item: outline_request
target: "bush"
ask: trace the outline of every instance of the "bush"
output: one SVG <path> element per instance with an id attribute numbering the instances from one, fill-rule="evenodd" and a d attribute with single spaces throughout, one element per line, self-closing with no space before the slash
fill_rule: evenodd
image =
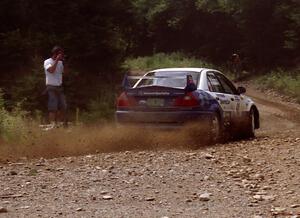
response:
<path id="1" fill-rule="evenodd" d="M 283 94 L 296 98 L 296 99 L 300 104 L 300 76 L 299 72 L 286 72 L 282 70 L 276 70 L 267 75 L 261 77 L 256 81 L 261 85 L 262 85 L 267 88 L 275 89 L 282 93 Z"/>
<path id="2" fill-rule="evenodd" d="M 4 140 L 5 141 L 18 141 L 22 140 L 27 137 L 26 136 L 27 129 L 26 122 L 25 120 L 26 112 L 22 111 L 19 106 L 15 107 L 12 112 L 9 112 L 5 109 L 4 104 L 3 93 L 0 89 L 0 138 Z"/>
<path id="3" fill-rule="evenodd" d="M 87 111 L 83 113 L 82 117 L 79 117 L 79 121 L 88 123 L 92 123 L 96 121 L 99 122 L 103 121 L 112 120 L 114 115 L 115 109 L 114 105 L 116 96 L 113 89 L 112 91 L 111 88 L 107 89 L 103 88 L 101 92 L 98 95 L 98 96 L 89 102 L 87 107 Z M 78 121 L 78 118 L 76 118 L 76 121 Z"/>
<path id="4" fill-rule="evenodd" d="M 189 57 L 181 53 L 177 52 L 175 53 L 168 54 L 162 53 L 158 53 L 152 56 L 141 57 L 133 58 L 128 59 L 124 62 L 123 67 L 132 71 L 146 71 L 160 68 L 175 67 L 209 67 L 207 68 L 213 67 L 213 65 L 195 58 L 193 57 Z"/>
<path id="5" fill-rule="evenodd" d="M 43 66 L 43 62 L 41 57 L 37 56 L 33 58 L 33 67 L 27 72 L 15 79 L 17 84 L 10 88 L 11 101 L 12 101 L 10 105 L 14 107 L 16 102 L 22 102 L 22 109 L 27 111 L 40 110 L 44 109 L 46 104 L 45 99 L 47 98 L 43 94 L 45 87 L 45 78 Z"/>

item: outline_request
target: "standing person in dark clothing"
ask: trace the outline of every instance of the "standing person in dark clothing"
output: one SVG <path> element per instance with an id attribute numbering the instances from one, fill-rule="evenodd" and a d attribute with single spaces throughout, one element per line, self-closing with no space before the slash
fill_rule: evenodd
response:
<path id="1" fill-rule="evenodd" d="M 237 54 L 233 54 L 231 60 L 232 71 L 233 71 L 235 78 L 233 79 L 238 80 L 239 80 L 241 76 L 242 66 L 240 56 Z"/>
<path id="2" fill-rule="evenodd" d="M 52 49 L 51 54 L 52 54 L 50 58 L 44 61 L 44 68 L 46 79 L 46 88 L 48 96 L 48 106 L 50 126 L 49 128 L 54 128 L 59 121 L 66 123 L 66 114 L 67 106 L 62 84 L 63 84 L 63 75 L 65 72 L 64 65 L 63 60 L 64 62 L 64 51 L 60 46 L 56 46 Z"/>

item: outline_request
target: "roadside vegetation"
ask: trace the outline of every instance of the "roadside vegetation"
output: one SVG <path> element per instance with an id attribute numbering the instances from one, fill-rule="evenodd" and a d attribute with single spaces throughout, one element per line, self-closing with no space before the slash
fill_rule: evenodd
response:
<path id="1" fill-rule="evenodd" d="M 291 97 L 296 99 L 297 102 L 300 103 L 300 74 L 299 70 L 294 72 L 290 72 L 283 70 L 275 70 L 277 71 L 273 71 L 270 73 L 257 78 L 256 81 L 259 86 L 263 88 L 272 89 L 280 93 Z"/>
<path id="2" fill-rule="evenodd" d="M 9 112 L 5 108 L 5 102 L 3 98 L 3 93 L 1 89 L 0 90 L 0 143 L 2 139 L 3 140 L 7 142 L 18 141 L 22 141 L 26 135 L 27 131 L 26 130 L 28 126 L 26 121 L 25 118 L 26 113 L 16 106 L 13 110 Z"/>
<path id="3" fill-rule="evenodd" d="M 213 64 L 208 63 L 207 61 L 203 61 L 194 57 L 189 56 L 179 52 L 174 52 L 176 53 L 165 54 L 167 53 L 160 53 L 149 56 L 133 58 L 130 58 L 125 61 L 123 65 L 124 68 L 134 72 L 143 72 L 155 69 L 172 67 L 176 68 L 177 67 L 213 67 Z"/>

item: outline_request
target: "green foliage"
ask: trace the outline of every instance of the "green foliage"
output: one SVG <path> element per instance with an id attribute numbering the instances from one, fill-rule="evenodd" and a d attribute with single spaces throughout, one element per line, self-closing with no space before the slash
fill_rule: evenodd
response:
<path id="1" fill-rule="evenodd" d="M 43 60 L 39 57 L 34 57 L 33 62 L 33 67 L 28 73 L 24 73 L 17 78 L 15 84 L 9 88 L 9 92 L 11 93 L 11 97 L 13 102 L 11 104 L 13 108 L 16 102 L 21 102 L 21 105 L 24 110 L 29 111 L 34 110 L 38 110 L 36 109 L 42 110 L 44 105 L 46 101 L 46 97 L 43 93 L 45 89 L 45 78 L 43 66 Z"/>
<path id="2" fill-rule="evenodd" d="M 4 95 L 2 90 L 0 88 L 0 109 L 2 110 L 6 109 L 4 108 L 5 106 L 5 101 L 3 97 L 3 95 Z"/>
<path id="3" fill-rule="evenodd" d="M 261 77 L 256 81 L 264 87 L 269 88 L 275 89 L 276 90 L 283 94 L 288 95 L 295 98 L 300 104 L 300 75 L 299 71 L 297 72 L 288 72 L 279 69 L 279 70 L 273 72 L 267 75 Z"/>
<path id="4" fill-rule="evenodd" d="M 129 22 L 132 23 L 131 4 L 129 0 L 95 1 L 76 0 L 62 3 L 56 0 L 42 1 L 13 1 L 3 0 L 0 4 L 0 19 L 1 17 L 0 31 L 0 66 L 4 66 L 8 69 L 12 70 L 17 69 L 25 63 L 30 63 L 32 57 L 36 55 L 41 56 L 48 56 L 52 47 L 56 44 L 62 45 L 71 56 L 69 62 L 78 67 L 88 68 L 91 73 L 96 73 L 101 69 L 116 69 L 122 58 L 127 47 Z"/>
<path id="5" fill-rule="evenodd" d="M 8 112 L 4 107 L 4 103 L 3 94 L 1 90 L 0 91 L 0 139 L 11 142 L 13 141 L 15 142 L 23 140 L 26 136 L 26 132 L 27 127 L 25 119 L 26 113 L 27 112 L 22 111 L 19 106 L 15 107 L 13 111 L 12 112 Z"/>
<path id="6" fill-rule="evenodd" d="M 300 6 L 299 1 L 291 0 L 289 1 L 284 1 L 280 3 L 276 10 L 277 15 L 281 14 L 285 20 L 285 24 L 287 27 L 285 32 L 284 33 L 284 46 L 287 50 L 291 51 L 295 51 L 299 50 L 300 46 L 300 37 L 299 39 L 300 33 Z"/>
<path id="7" fill-rule="evenodd" d="M 160 68 L 175 67 L 212 67 L 212 64 L 210 64 L 204 61 L 202 61 L 193 57 L 189 57 L 181 53 L 175 53 L 167 54 L 163 53 L 159 53 L 152 56 L 141 57 L 135 58 L 130 58 L 125 61 L 123 67 L 129 69 L 133 71 L 144 71 L 156 69 Z"/>
<path id="8" fill-rule="evenodd" d="M 158 0 L 154 1 L 146 0 L 135 1 L 136 11 L 140 20 L 144 16 L 144 25 L 148 27 L 147 32 L 154 52 L 168 52 L 179 51 L 191 53 L 201 58 L 205 57 L 211 61 L 221 63 L 229 59 L 230 55 L 237 52 L 241 54 L 249 68 L 262 68 L 267 69 L 289 63 L 293 63 L 293 59 L 299 58 L 299 39 L 300 35 L 299 28 L 300 21 L 299 17 L 300 6 L 299 1 L 293 0 L 284 1 L 270 0 L 263 1 L 259 0 L 245 0 L 241 1 L 231 0 L 190 0 L 178 1 Z M 145 44 L 141 44 L 142 47 L 145 48 Z"/>
<path id="9" fill-rule="evenodd" d="M 233 2 L 226 0 L 196 0 L 196 7 L 200 10 L 204 10 L 211 13 L 223 11 L 227 11 L 230 12 L 233 8 L 232 9 L 233 3 Z"/>
<path id="10" fill-rule="evenodd" d="M 31 46 L 29 39 L 23 36 L 20 30 L 21 29 L 17 29 L 12 31 L 1 33 L 0 31 L 0 57 L 4 59 L 6 61 L 0 61 L 0 67 L 4 68 L 5 69 L 14 69 L 16 63 L 21 64 L 28 63 L 30 60 L 30 56 L 29 52 L 28 52 Z"/>
<path id="11" fill-rule="evenodd" d="M 47 57 L 53 44 L 59 44 L 66 48 L 69 58 L 69 63 L 77 70 L 88 70 L 88 74 L 98 74 L 99 72 L 117 69 L 127 55 L 149 55 L 153 52 L 178 52 L 191 53 L 198 57 L 207 59 L 214 62 L 223 62 L 228 59 L 233 52 L 243 53 L 249 64 L 258 67 L 274 67 L 274 65 L 283 64 L 299 57 L 300 35 L 300 5 L 298 0 L 279 1 L 275 0 L 178 0 L 126 0 L 96 1 L 76 0 L 62 3 L 56 0 L 40 1 L 20 1 L 2 0 L 0 4 L 0 17 L 2 21 L 0 25 L 0 66 L 6 69 L 14 70 L 22 68 L 33 61 L 33 57 L 38 56 Z"/>
<path id="12" fill-rule="evenodd" d="M 86 123 L 92 123 L 110 120 L 112 120 L 114 115 L 115 109 L 114 104 L 115 106 L 115 102 L 116 96 L 114 92 L 112 92 L 111 88 L 107 87 L 107 89 L 102 89 L 102 91 L 94 98 L 88 103 L 87 109 L 88 110 L 83 113 L 82 117 L 79 117 L 80 121 L 82 121 Z"/>

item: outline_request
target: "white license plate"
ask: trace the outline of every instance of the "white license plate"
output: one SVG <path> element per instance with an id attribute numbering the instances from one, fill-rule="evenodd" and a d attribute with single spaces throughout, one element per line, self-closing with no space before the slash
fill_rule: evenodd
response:
<path id="1" fill-rule="evenodd" d="M 147 105 L 151 107 L 163 107 L 164 105 L 164 99 L 158 98 L 148 98 L 147 101 Z"/>

